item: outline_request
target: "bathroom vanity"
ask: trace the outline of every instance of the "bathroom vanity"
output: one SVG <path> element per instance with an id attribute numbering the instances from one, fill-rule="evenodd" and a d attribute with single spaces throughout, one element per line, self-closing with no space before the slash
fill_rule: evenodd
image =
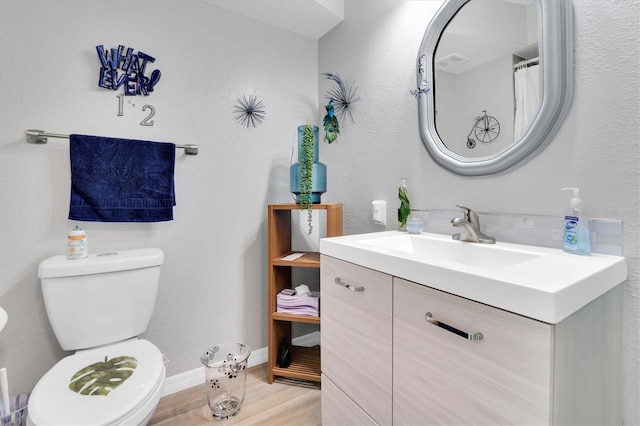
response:
<path id="1" fill-rule="evenodd" d="M 502 243 L 491 246 L 455 241 L 444 235 L 426 234 L 415 236 L 392 231 L 320 240 L 323 330 L 322 334 L 322 413 L 324 425 L 339 424 L 619 424 L 621 420 L 621 372 L 622 284 L 627 275 L 625 258 L 595 254 L 587 257 L 569 255 L 560 250 Z"/>

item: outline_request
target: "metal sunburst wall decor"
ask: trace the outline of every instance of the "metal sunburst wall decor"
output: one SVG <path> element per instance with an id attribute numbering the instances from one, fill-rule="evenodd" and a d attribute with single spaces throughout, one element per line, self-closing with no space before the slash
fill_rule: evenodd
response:
<path id="1" fill-rule="evenodd" d="M 344 119 L 348 116 L 353 123 L 354 121 L 352 111 L 353 104 L 361 98 L 356 96 L 358 88 L 345 84 L 341 77 L 337 74 L 329 73 L 321 73 L 324 77 L 335 82 L 335 85 L 329 90 L 325 96 L 325 98 L 331 101 L 332 99 L 334 109 L 340 121 L 344 124 Z"/>
<path id="2" fill-rule="evenodd" d="M 236 120 L 240 122 L 241 125 L 247 128 L 251 126 L 255 128 L 256 126 L 264 121 L 266 114 L 262 101 L 257 99 L 256 95 L 252 94 L 248 96 L 243 95 L 242 98 L 238 98 L 234 107 L 234 113 L 236 116 Z"/>

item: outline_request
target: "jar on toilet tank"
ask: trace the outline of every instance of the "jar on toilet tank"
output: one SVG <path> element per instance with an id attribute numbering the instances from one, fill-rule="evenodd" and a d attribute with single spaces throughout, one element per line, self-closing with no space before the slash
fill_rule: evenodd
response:
<path id="1" fill-rule="evenodd" d="M 67 245 L 67 259 L 79 259 L 88 257 L 87 236 L 86 232 L 81 228 L 79 226 L 75 226 L 73 230 L 70 231 L 67 237 L 68 238 Z"/>

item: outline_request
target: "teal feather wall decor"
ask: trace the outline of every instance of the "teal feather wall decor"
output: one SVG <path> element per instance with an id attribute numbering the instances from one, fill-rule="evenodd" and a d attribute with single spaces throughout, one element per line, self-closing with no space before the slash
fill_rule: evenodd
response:
<path id="1" fill-rule="evenodd" d="M 325 140 L 329 143 L 334 142 L 337 138 L 340 132 L 338 119 L 335 114 L 333 103 L 333 99 L 330 99 L 328 104 L 325 106 L 326 114 L 323 120 L 323 124 L 325 132 Z"/>

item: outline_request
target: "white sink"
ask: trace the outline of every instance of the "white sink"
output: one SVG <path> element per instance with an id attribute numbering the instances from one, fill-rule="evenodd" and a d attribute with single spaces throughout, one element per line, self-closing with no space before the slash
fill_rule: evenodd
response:
<path id="1" fill-rule="evenodd" d="M 363 239 L 361 243 L 384 249 L 409 253 L 426 262 L 451 262 L 466 266 L 472 266 L 478 268 L 489 269 L 504 268 L 540 257 L 543 254 L 527 251 L 517 250 L 512 247 L 507 249 L 501 245 L 469 243 L 457 241 L 450 238 L 446 239 L 439 239 L 431 238 L 426 234 L 403 234 L 382 238 Z"/>
<path id="2" fill-rule="evenodd" d="M 557 249 L 507 243 L 485 244 L 456 241 L 451 236 L 427 233 L 417 234 L 395 231 L 382 232 L 321 239 L 320 246 L 321 253 L 457 295 L 549 323 L 557 323 L 627 279 L 626 261 L 623 257 L 595 254 L 588 256 L 571 255 Z"/>

